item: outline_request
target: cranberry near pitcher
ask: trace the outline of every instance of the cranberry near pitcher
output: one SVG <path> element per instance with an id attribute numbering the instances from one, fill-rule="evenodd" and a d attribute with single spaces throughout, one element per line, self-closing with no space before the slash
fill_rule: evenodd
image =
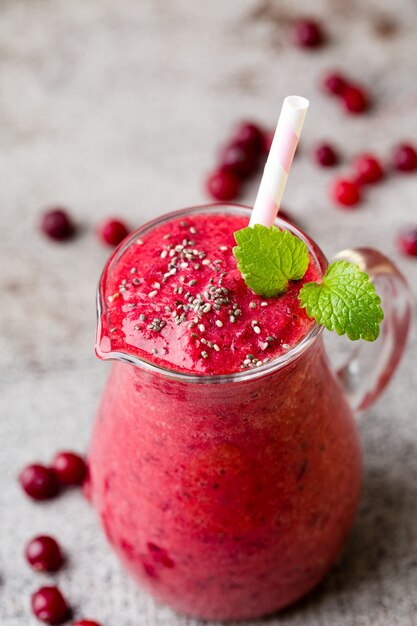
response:
<path id="1" fill-rule="evenodd" d="M 346 250 L 340 255 L 369 274 L 382 298 L 385 314 L 380 337 L 374 344 L 359 342 L 342 370 L 333 373 L 323 348 L 322 330 L 298 303 L 300 286 L 323 275 L 328 263 L 315 243 L 291 223 L 278 218 L 275 225 L 292 233 L 307 245 L 310 262 L 304 279 L 290 282 L 286 293 L 267 299 L 253 294 L 243 282 L 232 253 L 234 231 L 248 225 L 250 209 L 234 205 L 214 205 L 177 211 L 152 221 L 133 233 L 114 253 L 103 271 L 98 294 L 98 325 L 96 351 L 100 359 L 115 361 L 97 414 L 90 454 L 92 499 L 110 543 L 130 573 L 157 599 L 181 612 L 209 619 L 242 619 L 264 615 L 290 604 L 315 586 L 334 563 L 351 528 L 357 506 L 361 480 L 361 454 L 354 414 L 368 408 L 385 388 L 401 357 L 410 321 L 410 296 L 402 275 L 386 257 L 371 249 Z"/>

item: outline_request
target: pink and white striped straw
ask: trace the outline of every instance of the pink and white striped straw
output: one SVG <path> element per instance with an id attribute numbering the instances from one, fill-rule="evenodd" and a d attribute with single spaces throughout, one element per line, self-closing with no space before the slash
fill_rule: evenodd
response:
<path id="1" fill-rule="evenodd" d="M 296 96 L 288 96 L 284 100 L 281 112 L 268 157 L 252 213 L 249 225 L 260 224 L 268 227 L 272 225 L 279 209 L 296 148 L 309 104 L 307 98 Z"/>

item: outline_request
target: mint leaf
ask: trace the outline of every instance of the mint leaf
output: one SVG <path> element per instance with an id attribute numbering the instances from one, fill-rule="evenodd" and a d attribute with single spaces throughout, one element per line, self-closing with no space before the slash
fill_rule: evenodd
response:
<path id="1" fill-rule="evenodd" d="M 306 244 L 288 231 L 281 231 L 275 226 L 267 227 L 256 223 L 253 228 L 247 227 L 235 232 L 235 240 L 238 245 L 233 248 L 233 253 L 238 263 L 238 268 L 247 286 L 257 294 L 267 297 L 274 296 L 285 292 L 289 280 L 297 280 L 303 277 L 308 267 L 309 261 L 309 256 Z"/>
<path id="2" fill-rule="evenodd" d="M 384 316 L 383 311 L 380 305 L 381 300 L 367 274 L 361 271 L 358 266 L 343 260 L 341 260 L 329 265 L 321 284 L 311 282 L 304 285 L 300 291 L 299 296 L 302 307 L 306 308 L 307 314 L 329 330 L 335 330 L 339 335 L 346 334 L 352 340 L 364 339 L 368 341 L 376 341 L 380 331 L 379 325 L 382 321 Z"/>

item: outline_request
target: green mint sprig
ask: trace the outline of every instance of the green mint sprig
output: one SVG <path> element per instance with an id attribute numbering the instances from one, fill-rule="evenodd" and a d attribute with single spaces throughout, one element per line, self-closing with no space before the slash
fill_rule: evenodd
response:
<path id="1" fill-rule="evenodd" d="M 303 277 L 308 267 L 309 261 L 308 249 L 305 243 L 287 231 L 281 231 L 275 225 L 268 228 L 262 225 L 257 224 L 252 227 L 243 228 L 235 233 L 235 240 L 238 245 L 233 248 L 233 253 L 237 260 L 239 269 L 245 282 L 249 288 L 257 294 L 269 297 L 284 293 L 290 280 L 297 280 Z"/>
<path id="2" fill-rule="evenodd" d="M 346 334 L 352 340 L 364 339 L 368 341 L 376 341 L 380 331 L 379 326 L 384 316 L 381 306 L 381 300 L 367 274 L 361 271 L 357 265 L 342 260 L 330 264 L 320 283 L 309 282 L 302 287 L 299 294 L 301 307 L 305 308 L 308 316 L 315 319 L 318 324 L 323 325 L 329 330 L 335 330 L 339 335 Z M 235 234 L 236 246 L 233 251 L 238 267 L 247 286 L 256 294 L 266 297 L 276 296 L 285 293 L 289 280 L 299 280 L 305 276 L 309 263 L 309 253 L 305 243 L 288 231 L 281 231 L 275 226 L 267 227 L 260 225 L 239 230 Z"/>
<path id="3" fill-rule="evenodd" d="M 310 282 L 305 284 L 300 291 L 299 297 L 302 307 L 306 309 L 307 314 L 329 330 L 335 330 L 339 335 L 346 334 L 352 340 L 364 339 L 371 342 L 378 338 L 380 331 L 380 324 L 384 317 L 383 311 L 380 305 L 381 300 L 367 274 L 361 271 L 358 266 L 343 260 L 329 264 L 320 284 Z"/>

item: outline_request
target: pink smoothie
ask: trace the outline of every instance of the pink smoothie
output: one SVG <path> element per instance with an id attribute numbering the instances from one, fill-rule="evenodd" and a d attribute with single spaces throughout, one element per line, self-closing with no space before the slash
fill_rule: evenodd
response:
<path id="1" fill-rule="evenodd" d="M 201 214 L 177 219 L 148 233 L 127 248 L 117 261 L 106 281 L 105 297 L 107 301 L 105 326 L 110 338 L 100 344 L 104 353 L 111 343 L 112 350 L 122 350 L 169 369 L 200 374 L 224 374 L 260 366 L 290 349 L 312 328 L 313 324 L 299 304 L 298 293 L 305 282 L 319 280 L 320 270 L 312 258 L 306 274 L 302 280 L 290 283 L 286 293 L 278 297 L 266 299 L 256 295 L 247 288 L 236 265 L 232 251 L 234 244 L 234 232 L 248 225 L 248 218 L 238 215 L 207 215 Z"/>
<path id="2" fill-rule="evenodd" d="M 159 600 L 182 612 L 209 619 L 244 619 L 270 613 L 296 600 L 319 582 L 335 560 L 351 527 L 358 499 L 361 470 L 360 449 L 352 413 L 327 362 L 320 334 L 298 305 L 297 294 L 303 282 L 320 278 L 325 262 L 318 251 L 312 252 L 309 270 L 303 281 L 291 283 L 285 295 L 265 300 L 252 294 L 242 281 L 232 255 L 233 231 L 247 225 L 247 215 L 206 214 L 202 211 L 163 223 L 118 253 L 105 270 L 102 282 L 102 320 L 98 351 L 104 359 L 112 349 L 115 362 L 97 417 L 90 454 L 91 496 L 110 543 L 133 576 Z M 144 366 L 122 361 L 137 357 L 145 362 Z M 214 380 L 210 374 L 237 373 Z M 305 337 L 303 349 L 293 349 Z"/>

